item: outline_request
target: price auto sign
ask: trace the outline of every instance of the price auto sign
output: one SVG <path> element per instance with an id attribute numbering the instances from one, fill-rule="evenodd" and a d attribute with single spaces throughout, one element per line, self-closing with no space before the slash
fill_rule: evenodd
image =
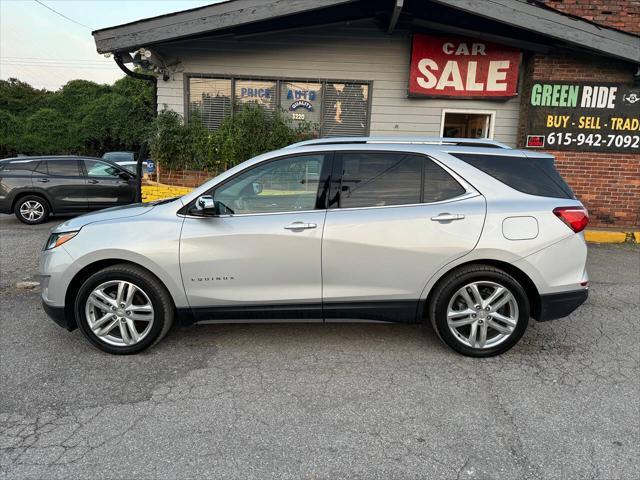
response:
<path id="1" fill-rule="evenodd" d="M 640 88 L 631 85 L 577 82 L 536 82 L 532 87 L 528 102 L 527 139 L 526 146 L 530 148 L 544 148 L 550 150 L 563 150 L 605 152 L 640 153 Z"/>
<path id="2" fill-rule="evenodd" d="M 414 34 L 412 44 L 409 87 L 409 96 L 460 98 L 506 99 L 517 95 L 518 75 L 521 53 L 517 49 L 489 42 L 459 37 L 449 37 Z"/>

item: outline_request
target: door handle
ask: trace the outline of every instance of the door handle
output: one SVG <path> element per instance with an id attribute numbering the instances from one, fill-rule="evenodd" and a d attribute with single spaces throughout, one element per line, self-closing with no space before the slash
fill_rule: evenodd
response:
<path id="1" fill-rule="evenodd" d="M 49 179 L 45 178 L 41 178 L 43 179 L 38 179 L 38 182 L 44 183 L 48 183 L 49 181 Z"/>
<path id="2" fill-rule="evenodd" d="M 284 229 L 291 230 L 313 229 L 317 227 L 317 224 L 313 223 L 295 222 L 284 227 Z"/>
<path id="3" fill-rule="evenodd" d="M 455 214 L 445 213 L 441 213 L 436 216 L 432 217 L 431 218 L 432 221 L 445 222 L 459 220 L 466 218 L 464 214 Z"/>
<path id="4" fill-rule="evenodd" d="M 99 183 L 99 181 L 94 179 L 92 179 L 88 180 L 88 183 L 91 184 L 95 184 Z"/>

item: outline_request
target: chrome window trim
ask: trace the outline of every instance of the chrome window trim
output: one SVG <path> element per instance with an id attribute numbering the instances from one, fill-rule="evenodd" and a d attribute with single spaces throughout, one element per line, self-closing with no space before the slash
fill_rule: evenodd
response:
<path id="1" fill-rule="evenodd" d="M 436 202 L 415 203 L 407 204 L 357 207 L 339 208 L 305 210 L 297 211 L 275 212 L 240 214 L 210 215 L 191 215 L 177 214 L 178 217 L 185 218 L 194 218 L 198 219 L 207 218 L 220 218 L 243 217 L 263 216 L 282 215 L 289 215 L 299 213 L 329 212 L 338 211 L 377 209 L 427 206 L 445 204 L 477 197 L 480 193 L 473 191 L 468 191 L 463 194 L 452 198 Z"/>
<path id="2" fill-rule="evenodd" d="M 326 212 L 328 209 L 314 209 L 312 210 L 303 210 L 295 211 L 275 212 L 254 213 L 236 214 L 212 215 L 203 215 L 177 214 L 178 217 L 187 218 L 195 218 L 199 219 L 206 218 L 220 218 L 241 217 L 264 216 L 283 215 L 301 213 Z"/>
<path id="3" fill-rule="evenodd" d="M 332 208 L 327 210 L 328 212 L 337 211 L 363 210 L 372 209 L 378 209 L 410 207 L 415 207 L 436 205 L 450 203 L 480 196 L 479 192 L 471 192 L 467 191 L 464 194 L 444 200 L 436 202 L 430 202 L 406 204 L 390 205 L 374 206 L 356 207 L 336 208 Z"/>
<path id="4" fill-rule="evenodd" d="M 409 154 L 416 154 L 424 157 L 442 168 L 454 178 L 463 188 L 466 192 L 461 195 L 436 202 L 428 202 L 392 205 L 372 206 L 339 208 L 330 208 L 294 211 L 257 213 L 237 214 L 215 215 L 195 215 L 175 213 L 178 217 L 199 219 L 206 218 L 219 218 L 242 217 L 274 215 L 288 215 L 298 213 L 307 213 L 325 211 L 355 210 L 388 208 L 405 207 L 415 207 L 419 206 L 444 204 L 476 197 L 482 195 L 475 188 L 455 171 L 434 156 L 429 154 L 418 152 L 397 150 L 397 152 Z M 309 152 L 292 152 L 282 156 L 277 156 L 250 166 L 209 189 L 204 195 L 212 191 L 231 180 L 235 177 L 249 170 L 269 162 L 301 155 L 325 154 L 329 152 L 337 153 L 350 152 L 358 152 L 358 150 L 344 150 L 339 149 L 332 150 Z"/>

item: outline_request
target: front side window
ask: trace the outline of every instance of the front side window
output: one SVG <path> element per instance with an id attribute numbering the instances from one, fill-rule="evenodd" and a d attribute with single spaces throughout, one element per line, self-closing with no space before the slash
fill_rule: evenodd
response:
<path id="1" fill-rule="evenodd" d="M 81 177 L 80 172 L 78 166 L 78 162 L 75 160 L 48 160 L 48 171 L 49 175 L 54 176 L 77 177 Z"/>
<path id="2" fill-rule="evenodd" d="M 84 160 L 86 170 L 89 177 L 107 177 L 118 178 L 122 171 L 117 168 L 105 163 L 97 161 L 91 160 Z"/>
<path id="3" fill-rule="evenodd" d="M 346 153 L 342 155 L 343 165 L 343 171 L 340 196 L 340 207 L 345 208 L 384 206 L 420 203 L 421 195 L 422 167 L 422 158 L 417 156 L 394 152 L 376 153 L 361 152 L 363 153 Z"/>
<path id="4" fill-rule="evenodd" d="M 216 189 L 213 196 L 219 212 L 225 214 L 251 214 L 304 211 L 315 209 L 318 189 L 320 181 L 320 173 L 326 160 L 326 154 L 309 154 L 271 161 L 249 169 Z"/>

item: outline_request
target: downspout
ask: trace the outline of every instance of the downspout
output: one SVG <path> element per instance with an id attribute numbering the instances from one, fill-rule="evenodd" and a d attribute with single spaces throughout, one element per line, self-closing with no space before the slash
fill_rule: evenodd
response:
<path id="1" fill-rule="evenodd" d="M 119 52 L 114 54 L 114 59 L 119 68 L 127 75 L 134 78 L 146 81 L 152 83 L 153 89 L 152 109 L 154 118 L 157 117 L 157 77 L 151 75 L 147 75 L 132 71 L 126 67 Z M 148 147 L 146 142 L 143 142 L 138 153 L 138 158 L 136 164 L 136 196 L 135 203 L 142 203 L 142 164 L 147 154 Z"/>
<path id="2" fill-rule="evenodd" d="M 127 75 L 137 79 L 143 80 L 152 83 L 153 89 L 153 105 L 152 103 L 154 117 L 157 116 L 157 77 L 153 75 L 148 75 L 135 72 L 127 68 L 124 63 L 120 54 L 115 52 L 114 59 L 119 68 Z"/>
<path id="3" fill-rule="evenodd" d="M 389 24 L 387 31 L 390 34 L 394 32 L 404 5 L 404 0 L 396 0 L 391 16 Z"/>

